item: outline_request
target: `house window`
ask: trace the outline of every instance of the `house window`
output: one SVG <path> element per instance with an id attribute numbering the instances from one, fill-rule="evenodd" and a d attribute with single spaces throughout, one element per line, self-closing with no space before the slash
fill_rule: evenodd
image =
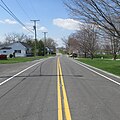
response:
<path id="1" fill-rule="evenodd" d="M 15 53 L 21 53 L 21 50 L 15 50 Z"/>
<path id="2" fill-rule="evenodd" d="M 3 53 L 6 53 L 6 51 L 3 51 Z"/>

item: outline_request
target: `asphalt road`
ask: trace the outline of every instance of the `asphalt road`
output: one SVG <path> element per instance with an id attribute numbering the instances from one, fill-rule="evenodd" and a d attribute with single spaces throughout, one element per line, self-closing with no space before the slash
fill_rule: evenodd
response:
<path id="1" fill-rule="evenodd" d="M 83 66 L 78 64 L 72 60 L 64 56 L 63 56 L 37 61 L 25 63 L 21 63 L 12 65 L 0 65 L 0 120 L 120 120 L 120 84 L 119 86 L 120 79 L 106 74 L 101 72 L 99 75 L 88 68 L 88 69 Z M 103 77 L 106 76 L 107 78 Z"/>

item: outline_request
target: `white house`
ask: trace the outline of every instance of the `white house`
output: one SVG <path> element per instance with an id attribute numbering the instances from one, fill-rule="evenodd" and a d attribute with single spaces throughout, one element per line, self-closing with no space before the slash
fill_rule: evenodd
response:
<path id="1" fill-rule="evenodd" d="M 31 54 L 31 47 L 25 43 L 21 42 L 13 42 L 15 43 L 11 43 L 6 45 L 1 45 L 0 48 L 0 54 L 4 54 L 8 56 L 11 54 L 13 54 L 11 55 L 15 54 L 15 57 L 25 57 L 29 54 Z"/>

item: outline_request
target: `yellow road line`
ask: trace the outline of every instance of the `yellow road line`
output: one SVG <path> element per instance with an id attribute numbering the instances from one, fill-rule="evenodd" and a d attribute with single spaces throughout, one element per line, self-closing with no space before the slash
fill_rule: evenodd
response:
<path id="1" fill-rule="evenodd" d="M 62 73 L 62 68 L 61 67 L 59 57 L 58 59 L 58 63 L 59 73 L 60 79 L 58 80 L 61 80 L 62 89 L 63 95 L 64 100 L 63 98 L 64 103 L 64 107 L 65 115 L 66 120 L 72 120 L 71 117 L 69 106 L 66 92 L 63 78 Z"/>
<path id="2" fill-rule="evenodd" d="M 61 96 L 60 83 L 60 79 L 59 72 L 58 59 L 57 62 L 57 81 L 58 79 L 57 83 L 58 97 L 58 120 L 62 120 L 63 119 L 62 112 L 62 103 Z"/>

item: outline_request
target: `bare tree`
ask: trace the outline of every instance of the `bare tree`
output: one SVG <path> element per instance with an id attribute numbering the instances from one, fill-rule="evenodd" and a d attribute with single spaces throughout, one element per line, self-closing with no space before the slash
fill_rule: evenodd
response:
<path id="1" fill-rule="evenodd" d="M 97 38 L 98 40 L 97 29 L 96 30 L 95 26 L 87 25 L 83 28 L 80 29 L 82 30 L 76 31 L 77 32 L 71 34 L 68 38 L 69 39 L 63 39 L 64 42 L 67 47 L 69 55 L 70 54 L 74 52 L 78 52 L 78 53 L 83 55 L 83 53 L 85 58 L 88 56 L 86 55 L 90 55 L 91 57 L 91 59 L 93 59 L 95 51 L 98 50 L 98 42 Z"/>
<path id="2" fill-rule="evenodd" d="M 87 38 L 88 40 L 87 36 L 86 32 L 88 32 L 84 29 L 81 30 L 76 32 L 76 38 L 79 43 L 80 47 L 80 51 L 82 52 L 80 52 L 83 56 L 83 53 L 85 58 L 86 58 L 88 53 L 88 47 Z"/>
<path id="3" fill-rule="evenodd" d="M 108 53 L 113 55 L 113 59 L 116 60 L 117 56 L 117 54 L 120 50 L 119 47 L 120 49 L 120 43 L 119 38 L 116 37 L 109 34 L 104 33 L 105 37 L 103 38 L 105 39 L 104 42 L 103 47 L 105 51 L 105 53 L 107 53 L 108 55 Z"/>
<path id="4" fill-rule="evenodd" d="M 66 0 L 65 4 L 72 14 L 73 15 L 78 19 L 82 21 L 82 22 L 93 23 L 97 25 L 113 36 L 120 38 L 120 29 L 118 29 L 118 24 L 120 21 L 120 1 L 118 0 Z"/>
<path id="5" fill-rule="evenodd" d="M 76 37 L 76 33 L 71 34 L 68 38 L 69 50 L 70 53 L 79 52 L 80 48 L 79 42 L 78 41 Z"/>
<path id="6" fill-rule="evenodd" d="M 93 26 L 86 26 L 88 27 L 81 29 L 83 30 L 78 31 L 76 35 L 77 39 L 79 41 L 80 47 L 80 49 L 84 54 L 86 58 L 88 53 L 91 57 L 91 59 L 93 59 L 95 51 L 98 49 L 97 33 L 95 27 Z"/>
<path id="7" fill-rule="evenodd" d="M 68 54 L 69 52 L 69 47 L 68 38 L 67 38 L 64 37 L 60 39 L 62 40 L 64 45 L 65 45 L 66 51 Z"/>
<path id="8" fill-rule="evenodd" d="M 73 33 L 70 35 L 69 36 L 66 40 L 66 38 L 62 38 L 62 40 L 64 43 L 66 47 L 67 53 L 71 54 L 75 52 L 79 52 L 80 48 L 79 42 L 77 41 L 76 37 L 76 33 Z"/>
<path id="9" fill-rule="evenodd" d="M 109 55 L 112 54 L 112 50 L 110 38 L 109 39 L 108 35 L 106 35 L 100 39 L 104 39 L 102 40 L 101 49 L 101 54 L 105 53 L 105 54 Z"/>
<path id="10" fill-rule="evenodd" d="M 112 51 L 111 46 L 110 44 L 104 44 L 103 47 L 104 52 L 109 55 L 109 53 L 110 55 Z"/>
<path id="11" fill-rule="evenodd" d="M 115 60 L 117 59 L 117 54 L 119 51 L 120 41 L 118 40 L 119 39 L 113 36 L 110 36 L 111 44 L 112 52 L 114 61 Z"/>
<path id="12" fill-rule="evenodd" d="M 21 34 L 19 33 L 8 33 L 10 34 L 5 34 L 5 39 L 6 43 L 12 43 L 16 41 L 20 41 L 20 42 L 28 40 L 32 38 L 32 37 L 26 35 L 22 33 Z"/>

